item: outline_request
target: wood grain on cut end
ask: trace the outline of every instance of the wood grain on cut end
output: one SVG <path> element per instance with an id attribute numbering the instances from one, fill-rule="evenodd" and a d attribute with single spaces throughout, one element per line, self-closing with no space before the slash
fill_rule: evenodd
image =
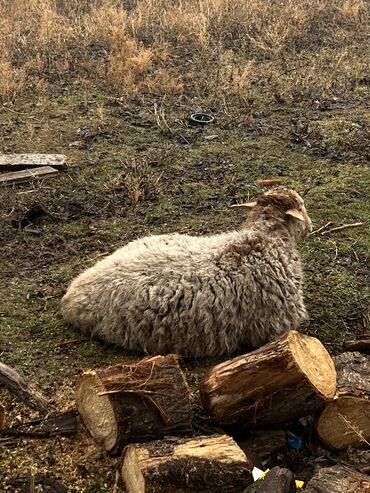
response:
<path id="1" fill-rule="evenodd" d="M 342 449 L 350 445 L 356 447 L 370 442 L 370 401 L 357 396 L 339 396 L 336 400 L 328 404 L 322 412 L 317 422 L 316 429 L 323 443 L 331 447 L 338 449 Z"/>
<path id="2" fill-rule="evenodd" d="M 189 389 L 183 373 L 179 365 L 179 360 L 177 355 L 170 355 L 146 358 L 136 363 L 122 364 L 83 373 L 78 379 L 77 383 L 76 400 L 77 406 L 83 419 L 95 440 L 110 453 L 119 453 L 127 443 L 149 441 L 165 435 L 179 435 L 188 433 L 192 431 L 192 412 Z"/>
<path id="3" fill-rule="evenodd" d="M 290 331 L 289 336 L 290 346 L 294 359 L 299 366 L 301 371 L 307 376 L 307 378 L 317 391 L 322 394 L 324 398 L 331 399 L 334 397 L 336 390 L 336 372 L 334 363 L 328 352 L 320 341 L 313 337 L 305 335 L 295 331 Z"/>
<path id="4" fill-rule="evenodd" d="M 354 447 L 370 443 L 370 357 L 356 352 L 349 352 L 340 354 L 334 358 L 337 374 L 337 398 L 332 402 L 327 405 L 320 415 L 316 423 L 316 430 L 322 442 L 331 447 L 337 449 L 341 449 L 351 445 Z"/>
<path id="5" fill-rule="evenodd" d="M 253 481 L 251 473 L 252 463 L 243 452 L 229 436 L 223 435 L 185 439 L 170 439 L 142 444 L 129 445 L 125 450 L 124 455 L 122 472 L 128 493 L 173 493 L 185 491 L 193 492 L 216 493 L 241 492 Z"/>
<path id="6" fill-rule="evenodd" d="M 88 371 L 77 378 L 76 387 L 76 402 L 78 410 L 85 424 L 95 441 L 106 450 L 110 450 L 114 447 L 117 440 L 117 424 L 114 409 L 111 401 L 107 395 L 102 395 L 104 388 L 101 380 L 95 371 Z"/>

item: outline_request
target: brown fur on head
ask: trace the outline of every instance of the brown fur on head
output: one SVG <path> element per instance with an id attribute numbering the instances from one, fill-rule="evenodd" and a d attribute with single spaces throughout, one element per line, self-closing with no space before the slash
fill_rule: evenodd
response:
<path id="1" fill-rule="evenodd" d="M 257 198 L 256 202 L 252 202 L 238 205 L 241 207 L 245 207 L 255 209 L 253 216 L 257 215 L 261 210 L 278 213 L 289 223 L 294 222 L 300 229 L 302 236 L 306 236 L 312 229 L 312 225 L 311 220 L 306 210 L 302 197 L 295 191 L 291 189 L 281 188 L 269 190 Z"/>

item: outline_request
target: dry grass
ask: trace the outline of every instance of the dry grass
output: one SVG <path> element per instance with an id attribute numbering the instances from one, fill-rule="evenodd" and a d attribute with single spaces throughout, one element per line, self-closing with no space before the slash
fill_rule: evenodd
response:
<path id="1" fill-rule="evenodd" d="M 368 3 L 361 0 L 281 0 L 278 9 L 275 3 L 260 0 L 132 0 L 124 2 L 109 0 L 92 0 L 81 2 L 74 0 L 0 0 L 0 65 L 2 76 L 0 83 L 0 98 L 3 103 L 8 102 L 24 91 L 33 90 L 44 95 L 50 82 L 108 85 L 120 97 L 126 100 L 141 95 L 151 94 L 188 95 L 213 99 L 236 97 L 242 100 L 258 99 L 264 101 L 290 102 L 310 98 L 318 99 L 338 97 L 348 99 L 360 96 L 369 90 L 359 82 L 368 75 L 369 67 L 367 52 L 369 26 Z"/>

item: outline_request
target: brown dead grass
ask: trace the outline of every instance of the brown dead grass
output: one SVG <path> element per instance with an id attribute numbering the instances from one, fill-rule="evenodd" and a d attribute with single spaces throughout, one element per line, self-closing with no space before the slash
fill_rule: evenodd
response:
<path id="1" fill-rule="evenodd" d="M 365 90 L 358 85 L 362 78 L 368 75 L 369 67 L 367 52 L 369 26 L 368 3 L 361 0 L 285 0 L 278 3 L 260 0 L 132 0 L 124 3 L 113 0 L 93 0 L 82 2 L 74 0 L 12 0 L 0 0 L 0 99 L 3 103 L 11 101 L 24 91 L 31 90 L 44 93 L 49 82 L 108 85 L 120 97 L 127 100 L 140 95 L 188 94 L 212 99 L 237 97 L 241 100 L 255 98 L 266 101 L 275 100 L 288 102 L 310 98 L 320 99 L 337 97 L 346 98 L 360 97 Z"/>

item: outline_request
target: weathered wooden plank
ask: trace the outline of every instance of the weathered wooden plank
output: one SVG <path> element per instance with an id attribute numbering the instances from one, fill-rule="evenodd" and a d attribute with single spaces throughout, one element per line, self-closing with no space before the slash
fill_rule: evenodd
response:
<path id="1" fill-rule="evenodd" d="M 0 154 L 0 171 L 15 171 L 46 166 L 51 166 L 57 169 L 67 169 L 67 156 L 60 154 Z"/>
<path id="2" fill-rule="evenodd" d="M 58 174 L 58 170 L 50 166 L 42 166 L 44 167 L 35 168 L 31 170 L 27 169 L 22 171 L 17 171 L 5 173 L 0 173 L 0 184 L 8 185 L 32 181 L 45 178 L 54 176 Z"/>

